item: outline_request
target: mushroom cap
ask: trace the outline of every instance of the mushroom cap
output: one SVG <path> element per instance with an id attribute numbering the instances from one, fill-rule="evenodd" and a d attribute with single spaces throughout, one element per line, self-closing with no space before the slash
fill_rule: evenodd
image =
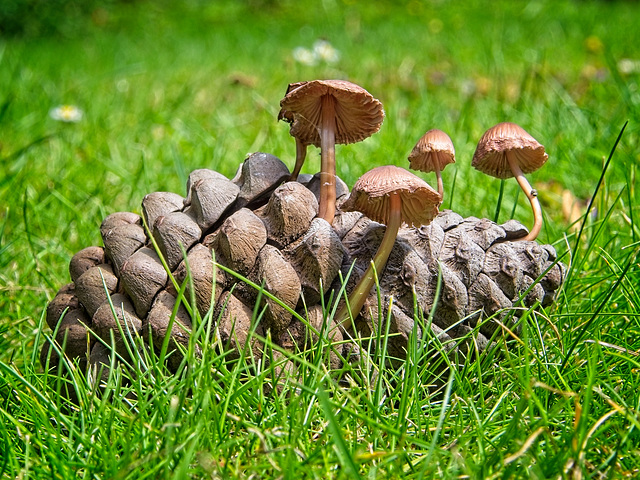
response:
<path id="1" fill-rule="evenodd" d="M 384 118 L 384 112 L 382 104 L 363 88 L 350 82 L 342 80 L 315 80 L 290 84 L 286 96 L 280 101 L 281 109 L 277 117 L 291 123 L 290 134 L 306 145 L 320 146 L 320 130 L 322 122 L 322 96 L 331 95 L 335 100 L 336 123 L 335 144 L 348 144 L 362 141 L 378 131 Z"/>
<path id="2" fill-rule="evenodd" d="M 441 130 L 437 129 L 433 129 L 426 132 L 417 143 L 409 155 L 410 167 L 415 170 L 426 172 L 431 172 L 444 169 L 449 163 L 455 163 L 455 151 L 454 146 L 449 136 Z"/>
<path id="3" fill-rule="evenodd" d="M 545 164 L 548 159 L 544 147 L 521 127 L 515 123 L 505 122 L 496 125 L 485 132 L 479 141 L 472 160 L 472 166 L 485 174 L 501 179 L 509 178 L 514 176 L 508 162 L 507 152 L 511 152 L 515 157 L 518 164 L 523 173 L 530 173 L 535 171 Z"/>
<path id="4" fill-rule="evenodd" d="M 401 196 L 402 210 L 402 222 L 412 226 L 428 225 L 438 213 L 438 206 L 441 201 L 440 195 L 423 180 L 405 169 L 396 166 L 388 165 L 374 168 L 360 177 L 354 186 L 349 197 L 342 206 L 343 211 L 360 211 L 372 220 L 381 223 L 388 224 L 390 213 L 390 196 L 395 194 Z"/>
<path id="5" fill-rule="evenodd" d="M 278 121 L 283 120 L 291 124 L 294 120 L 294 115 L 292 111 L 286 110 L 282 108 L 279 113 L 277 117 Z M 290 83 L 287 88 L 285 95 L 285 98 L 292 91 L 303 85 L 308 82 L 296 82 L 294 83 Z"/>

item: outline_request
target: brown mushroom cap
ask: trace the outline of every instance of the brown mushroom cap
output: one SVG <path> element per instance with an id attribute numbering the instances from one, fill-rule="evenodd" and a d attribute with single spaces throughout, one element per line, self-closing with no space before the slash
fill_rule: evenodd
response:
<path id="1" fill-rule="evenodd" d="M 291 124 L 294 120 L 294 116 L 293 112 L 281 108 L 277 118 L 279 121 L 283 120 Z M 285 98 L 292 91 L 303 85 L 308 82 L 296 82 L 288 85 L 285 95 Z"/>
<path id="2" fill-rule="evenodd" d="M 290 134 L 305 144 L 312 144 L 319 148 L 321 141 L 319 130 L 322 124 L 321 105 L 323 95 L 332 95 L 335 99 L 336 123 L 335 144 L 348 144 L 362 141 L 378 131 L 384 118 L 384 112 L 382 104 L 363 88 L 350 82 L 341 80 L 316 80 L 306 82 L 298 82 L 290 85 L 286 95 L 280 103 L 281 109 L 278 118 L 288 121 L 291 125 Z"/>
<path id="3" fill-rule="evenodd" d="M 513 123 L 505 122 L 494 126 L 485 132 L 478 143 L 472 162 L 472 166 L 485 174 L 501 179 L 509 178 L 514 176 L 507 158 L 507 150 L 514 154 L 518 164 L 523 173 L 530 173 L 535 171 L 545 164 L 548 159 L 544 147 L 521 127 Z"/>
<path id="4" fill-rule="evenodd" d="M 396 166 L 388 165 L 375 168 L 362 175 L 353 187 L 350 197 L 342 206 L 343 211 L 360 211 L 373 220 L 380 223 L 388 224 L 390 207 L 389 196 L 394 193 L 400 195 L 402 202 L 402 221 L 410 226 L 428 225 L 438 213 L 438 206 L 441 200 L 440 195 L 422 179 L 402 168 Z"/>
<path id="5" fill-rule="evenodd" d="M 433 129 L 426 132 L 423 136 L 417 143 L 411 152 L 408 158 L 410 162 L 410 168 L 416 170 L 426 172 L 431 172 L 444 169 L 449 163 L 455 163 L 455 151 L 454 146 L 449 136 L 441 130 L 437 129 Z"/>

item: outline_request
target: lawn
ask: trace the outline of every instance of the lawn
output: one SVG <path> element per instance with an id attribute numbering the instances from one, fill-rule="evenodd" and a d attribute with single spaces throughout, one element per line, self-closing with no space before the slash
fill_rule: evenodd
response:
<path id="1" fill-rule="evenodd" d="M 0 28 L 0 173 L 0 472 L 1 478 L 604 478 L 634 478 L 640 473 L 640 269 L 638 264 L 640 199 L 635 177 L 640 158 L 640 6 L 630 1 L 404 1 L 393 2 L 253 0 L 138 1 L 86 2 L 59 3 L 59 9 L 31 12 L 21 29 Z M 428 363 L 438 345 L 411 348 L 403 365 L 392 369 L 377 353 L 358 381 L 346 388 L 326 373 L 321 361 L 299 360 L 299 376 L 282 390 L 265 391 L 263 383 L 276 372 L 227 363 L 213 348 L 175 377 L 143 357 L 133 378 L 114 376 L 102 394 L 77 370 L 70 378 L 79 406 L 69 406 L 61 393 L 68 387 L 42 371 L 38 355 L 49 331 L 43 321 L 46 304 L 69 279 L 69 259 L 82 248 L 100 244 L 99 224 L 110 212 L 139 211 L 142 197 L 152 191 L 170 191 L 185 195 L 187 175 L 196 168 L 212 168 L 231 178 L 249 151 L 270 152 L 293 168 L 296 147 L 286 124 L 276 120 L 288 83 L 319 78 L 344 78 L 363 86 L 384 104 L 386 116 L 380 132 L 360 144 L 336 147 L 338 175 L 350 186 L 368 169 L 385 163 L 408 167 L 407 157 L 417 140 L 431 127 L 447 131 L 456 146 L 456 163 L 444 170 L 445 206 L 465 216 L 532 223 L 531 211 L 515 180 L 502 183 L 471 168 L 471 159 L 482 132 L 500 121 L 517 122 L 546 147 L 549 163 L 529 177 L 541 200 L 545 221 L 539 242 L 552 244 L 571 269 L 554 306 L 526 311 L 517 337 L 498 335 L 495 349 L 444 368 Z M 339 55 L 309 64 L 297 60 L 301 48 L 311 49 L 318 40 L 327 40 Z M 66 123 L 52 118 L 52 108 L 67 104 L 81 109 L 80 121 Z M 315 173 L 321 164 L 314 148 L 302 172 Z M 1 20 L 12 19 L 9 3 L 0 7 Z"/>

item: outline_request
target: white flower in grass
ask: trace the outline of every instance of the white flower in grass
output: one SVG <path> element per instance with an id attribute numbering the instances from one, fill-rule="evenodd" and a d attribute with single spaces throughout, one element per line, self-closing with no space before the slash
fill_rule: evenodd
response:
<path id="1" fill-rule="evenodd" d="M 324 40 L 317 40 L 313 46 L 313 51 L 320 60 L 330 64 L 335 63 L 339 60 L 340 56 L 339 51 L 332 46 L 328 41 Z"/>
<path id="2" fill-rule="evenodd" d="M 640 72 L 640 61 L 627 58 L 623 58 L 617 64 L 619 72 L 623 74 L 631 74 Z"/>
<path id="3" fill-rule="evenodd" d="M 83 111 L 77 107 L 73 105 L 60 105 L 50 110 L 49 115 L 53 119 L 59 121 L 70 123 L 75 123 L 80 121 L 83 117 Z"/>
<path id="4" fill-rule="evenodd" d="M 295 61 L 304 65 L 309 66 L 313 66 L 317 64 L 318 59 L 315 53 L 312 51 L 303 47 L 296 47 L 293 51 L 293 57 Z"/>

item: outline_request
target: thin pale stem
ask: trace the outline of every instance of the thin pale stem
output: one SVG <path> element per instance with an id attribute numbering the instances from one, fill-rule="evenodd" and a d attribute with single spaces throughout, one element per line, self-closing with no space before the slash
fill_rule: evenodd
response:
<path id="1" fill-rule="evenodd" d="M 536 239 L 542 227 L 543 221 L 541 207 L 538 199 L 536 190 L 531 187 L 517 163 L 514 152 L 507 152 L 507 159 L 513 174 L 525 194 L 529 200 L 533 211 L 534 219 L 534 224 L 528 235 L 524 237 L 515 240 L 523 240 L 532 241 Z"/>
<path id="2" fill-rule="evenodd" d="M 324 95 L 322 98 L 322 125 L 320 134 L 321 138 L 321 150 L 320 199 L 318 216 L 324 219 L 331 224 L 335 215 L 336 192 L 335 175 L 336 177 L 335 160 L 335 101 L 332 95 Z"/>
<path id="3" fill-rule="evenodd" d="M 437 179 L 437 190 L 440 196 L 442 203 L 443 197 L 443 182 L 440 169 L 436 166 L 435 171 L 435 172 Z"/>
<path id="4" fill-rule="evenodd" d="M 375 283 L 374 266 L 376 274 L 379 274 L 383 271 L 396 239 L 398 231 L 402 223 L 401 208 L 401 200 L 399 194 L 392 194 L 390 197 L 390 206 L 389 221 L 387 226 L 381 243 L 372 262 L 350 295 L 347 304 L 343 305 L 335 318 L 338 324 L 348 319 L 350 310 L 353 318 L 357 316 L 362 308 L 367 297 Z"/>
<path id="5" fill-rule="evenodd" d="M 303 143 L 300 139 L 296 138 L 296 161 L 294 169 L 290 177 L 289 181 L 296 181 L 306 158 L 307 150 L 307 145 Z"/>

